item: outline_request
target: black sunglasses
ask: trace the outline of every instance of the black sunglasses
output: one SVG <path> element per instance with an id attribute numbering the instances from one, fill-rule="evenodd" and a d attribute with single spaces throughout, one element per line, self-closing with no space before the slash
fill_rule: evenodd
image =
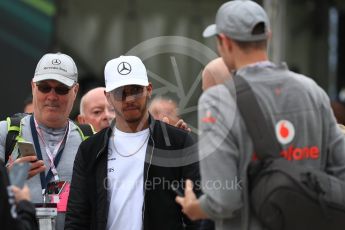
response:
<path id="1" fill-rule="evenodd" d="M 127 96 L 131 96 L 135 98 L 136 99 L 140 98 L 143 96 L 144 90 L 145 87 L 137 85 L 130 85 L 132 86 L 127 86 L 118 88 L 112 91 L 111 92 L 111 93 L 114 97 L 115 100 L 120 101 L 122 100 L 123 101 L 125 100 Z"/>
<path id="2" fill-rule="evenodd" d="M 63 85 L 60 85 L 56 87 L 51 87 L 50 85 L 44 84 L 36 84 L 37 87 L 39 91 L 45 94 L 49 93 L 53 88 L 55 92 L 55 93 L 59 95 L 64 95 L 68 94 L 71 88 L 68 87 Z"/>

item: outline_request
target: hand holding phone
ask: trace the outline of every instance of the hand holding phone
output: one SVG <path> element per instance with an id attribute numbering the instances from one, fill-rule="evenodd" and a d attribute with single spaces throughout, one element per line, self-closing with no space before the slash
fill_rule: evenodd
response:
<path id="1" fill-rule="evenodd" d="M 171 189 L 175 192 L 177 196 L 182 197 L 184 197 L 184 195 L 182 191 L 176 186 L 174 185 L 176 184 L 171 184 Z"/>
<path id="2" fill-rule="evenodd" d="M 196 220 L 209 218 L 207 214 L 203 211 L 200 205 L 200 203 L 196 196 L 196 195 L 193 191 L 193 182 L 187 178 L 186 182 L 185 191 L 185 195 L 184 197 L 176 196 L 175 201 L 180 205 L 181 205 L 182 210 L 181 211 L 185 214 L 192 220 Z"/>
<path id="3" fill-rule="evenodd" d="M 23 163 L 27 163 L 31 166 L 30 167 L 28 175 L 28 179 L 40 173 L 45 171 L 46 168 L 44 164 L 43 160 L 39 160 L 38 161 L 37 156 L 24 156 L 15 160 L 13 163 L 9 164 L 8 169 L 10 172 L 15 164 Z"/>
<path id="4" fill-rule="evenodd" d="M 17 145 L 18 143 L 19 154 L 20 152 L 20 157 L 31 156 L 36 156 L 36 154 L 33 144 L 30 142 L 18 142 Z"/>

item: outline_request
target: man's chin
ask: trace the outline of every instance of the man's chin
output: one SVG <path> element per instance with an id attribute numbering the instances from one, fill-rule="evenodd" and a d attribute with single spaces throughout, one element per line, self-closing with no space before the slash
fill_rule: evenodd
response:
<path id="1" fill-rule="evenodd" d="M 65 125 L 66 119 L 60 116 L 53 116 L 50 114 L 47 116 L 43 117 L 43 118 L 40 122 L 44 125 L 45 125 L 50 128 L 61 128 Z"/>
<path id="2" fill-rule="evenodd" d="M 145 117 L 145 113 L 139 110 L 132 110 L 128 111 L 125 111 L 123 114 L 124 120 L 128 123 L 138 123 L 142 121 Z"/>
<path id="3" fill-rule="evenodd" d="M 43 111 L 41 112 L 45 113 L 58 114 L 62 113 L 61 112 L 60 109 L 57 107 L 44 107 Z"/>
<path id="4" fill-rule="evenodd" d="M 50 109 L 57 109 L 61 106 L 57 105 L 44 105 L 43 108 Z"/>
<path id="5" fill-rule="evenodd" d="M 126 121 L 128 123 L 139 123 L 142 119 L 142 117 L 129 117 L 131 118 L 127 118 Z"/>
<path id="6" fill-rule="evenodd" d="M 127 110 L 129 111 L 124 111 L 123 114 L 126 120 L 127 121 L 132 120 L 136 120 L 141 118 L 142 117 L 140 111 L 138 110 Z"/>

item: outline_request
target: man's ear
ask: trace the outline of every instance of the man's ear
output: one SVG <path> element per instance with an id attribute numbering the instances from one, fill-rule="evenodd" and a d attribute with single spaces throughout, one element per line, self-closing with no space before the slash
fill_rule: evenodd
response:
<path id="1" fill-rule="evenodd" d="M 266 33 L 268 33 L 267 39 L 269 42 L 272 38 L 272 31 L 270 30 Z"/>
<path id="2" fill-rule="evenodd" d="M 36 86 L 36 82 L 35 84 L 32 80 L 31 82 L 32 94 L 34 93 L 34 89 Z"/>
<path id="3" fill-rule="evenodd" d="M 148 86 L 146 86 L 146 87 L 148 94 L 149 98 L 151 98 L 152 94 L 153 87 L 151 82 L 150 81 Z"/>
<path id="4" fill-rule="evenodd" d="M 86 123 L 85 120 L 84 116 L 80 114 L 77 116 L 77 122 L 80 124 L 85 124 Z"/>
<path id="5" fill-rule="evenodd" d="M 75 93 L 76 96 L 77 94 L 79 89 L 79 85 L 77 82 L 73 89 Z"/>
<path id="6" fill-rule="evenodd" d="M 230 52 L 232 52 L 233 46 L 233 40 L 230 38 L 222 34 L 223 37 L 222 42 L 223 40 L 223 45 L 225 48 L 226 49 Z"/>
<path id="7" fill-rule="evenodd" d="M 111 94 L 104 91 L 104 94 L 109 104 L 112 105 L 111 100 Z"/>
<path id="8" fill-rule="evenodd" d="M 79 88 L 79 84 L 77 83 L 76 83 L 71 90 L 73 90 L 73 94 L 75 100 L 76 99 Z"/>

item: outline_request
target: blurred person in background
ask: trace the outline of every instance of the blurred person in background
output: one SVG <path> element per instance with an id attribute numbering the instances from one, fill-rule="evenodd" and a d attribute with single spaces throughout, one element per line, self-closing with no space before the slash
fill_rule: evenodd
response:
<path id="1" fill-rule="evenodd" d="M 345 125 L 345 108 L 344 103 L 336 100 L 331 102 L 331 106 L 335 116 L 338 123 L 342 125 Z"/>
<path id="2" fill-rule="evenodd" d="M 231 74 L 225 64 L 222 58 L 220 57 L 213 60 L 206 65 L 202 73 L 202 90 L 204 91 L 211 87 L 215 85 L 224 83 L 226 80 L 231 79 Z"/>
<path id="3" fill-rule="evenodd" d="M 80 113 L 77 118 L 78 123 L 83 124 L 91 124 L 96 132 L 97 132 L 109 126 L 111 121 L 115 118 L 115 112 L 112 106 L 109 104 L 105 95 L 105 87 L 98 87 L 93 89 L 92 89 L 85 94 L 81 99 L 80 106 Z"/>
<path id="4" fill-rule="evenodd" d="M 169 98 L 161 97 L 155 97 L 151 102 L 149 107 L 149 111 L 152 116 L 156 119 L 158 120 L 162 120 L 166 117 L 168 119 L 168 123 L 171 124 L 175 124 L 179 121 L 177 103 L 173 100 Z"/>
<path id="5" fill-rule="evenodd" d="M 342 132 L 345 134 L 345 107 L 343 103 L 339 101 L 335 100 L 336 101 L 332 101 L 331 104 L 332 109 L 338 123 L 338 125 Z"/>
<path id="6" fill-rule="evenodd" d="M 152 115 L 154 119 L 160 120 L 166 123 L 174 126 L 180 128 L 184 129 L 190 132 L 191 130 L 188 126 L 188 125 L 184 120 L 179 118 L 178 114 L 178 110 L 177 103 L 173 100 L 169 98 L 161 97 L 155 97 L 150 104 L 149 109 L 149 113 Z"/>
<path id="7" fill-rule="evenodd" d="M 7 173 L 7 169 L 4 165 L 0 159 L 0 219 L 1 229 L 6 230 L 38 230 L 38 224 L 36 218 L 35 210 L 34 206 L 30 202 L 31 197 L 29 189 L 27 185 L 26 185 L 21 189 L 15 186 L 11 186 L 9 180 Z"/>
<path id="8" fill-rule="evenodd" d="M 32 96 L 27 97 L 24 101 L 24 113 L 33 113 L 33 109 Z"/>

